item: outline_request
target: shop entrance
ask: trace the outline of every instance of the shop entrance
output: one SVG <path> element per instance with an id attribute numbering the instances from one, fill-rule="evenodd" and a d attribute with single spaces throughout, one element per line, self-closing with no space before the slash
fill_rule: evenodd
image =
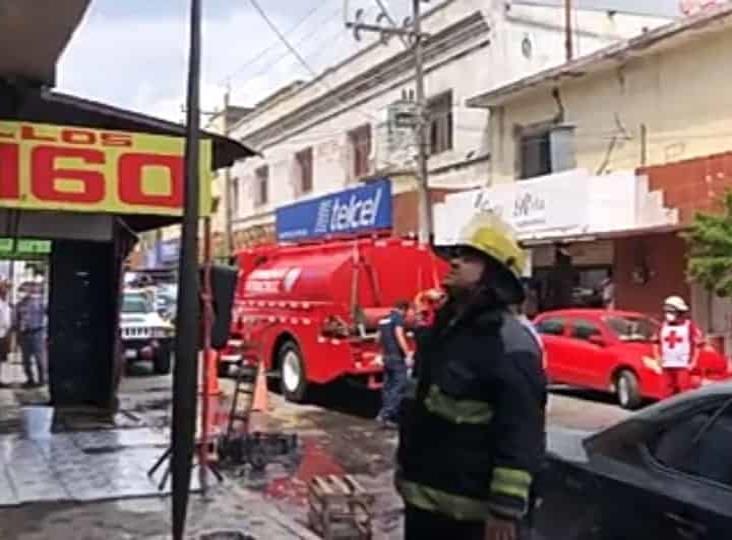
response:
<path id="1" fill-rule="evenodd" d="M 55 240 L 50 262 L 49 335 L 48 345 L 51 397 L 55 406 L 62 406 L 66 404 L 102 406 L 108 405 L 116 382 L 116 339 L 120 282 L 112 243 L 73 241 Z"/>
<path id="2" fill-rule="evenodd" d="M 531 285 L 539 312 L 570 308 L 603 308 L 603 287 L 612 277 L 614 251 L 613 242 L 609 241 L 581 242 L 557 246 L 543 246 L 532 248 L 532 262 L 533 266 Z"/>
<path id="3" fill-rule="evenodd" d="M 117 346 L 119 293 L 121 280 L 114 242 L 26 239 L 0 239 L 0 279 L 6 284 L 12 329 L 7 342 L 9 354 L 2 371 L 2 382 L 12 388 L 32 390 L 33 396 L 24 396 L 23 402 L 76 406 L 85 405 L 108 408 L 117 382 L 118 362 Z"/>

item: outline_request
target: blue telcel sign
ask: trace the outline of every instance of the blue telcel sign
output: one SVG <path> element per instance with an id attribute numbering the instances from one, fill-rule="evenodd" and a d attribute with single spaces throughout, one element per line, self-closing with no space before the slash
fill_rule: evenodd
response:
<path id="1" fill-rule="evenodd" d="M 276 212 L 276 231 L 278 241 L 293 241 L 331 236 L 340 236 L 392 228 L 392 204 L 391 181 L 387 179 L 381 179 L 366 185 L 280 208 Z"/>

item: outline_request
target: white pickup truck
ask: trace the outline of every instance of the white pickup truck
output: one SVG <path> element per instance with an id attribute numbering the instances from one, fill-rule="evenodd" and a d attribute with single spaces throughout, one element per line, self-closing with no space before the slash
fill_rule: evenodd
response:
<path id="1" fill-rule="evenodd" d="M 154 294 L 144 289 L 128 289 L 124 292 L 120 326 L 123 354 L 127 362 L 151 361 L 155 374 L 166 374 L 170 372 L 174 334 L 174 326 L 156 311 Z"/>

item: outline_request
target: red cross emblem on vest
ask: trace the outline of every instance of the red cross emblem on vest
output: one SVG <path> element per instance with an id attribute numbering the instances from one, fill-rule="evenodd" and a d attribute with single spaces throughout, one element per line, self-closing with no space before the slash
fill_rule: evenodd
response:
<path id="1" fill-rule="evenodd" d="M 670 349 L 674 349 L 676 345 L 682 343 L 683 340 L 677 335 L 675 331 L 671 331 L 667 337 L 666 336 L 665 341 L 668 345 Z"/>

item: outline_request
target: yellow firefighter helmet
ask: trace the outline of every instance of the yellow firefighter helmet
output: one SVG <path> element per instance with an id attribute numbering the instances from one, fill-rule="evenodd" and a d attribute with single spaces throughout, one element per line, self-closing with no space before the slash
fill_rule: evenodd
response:
<path id="1" fill-rule="evenodd" d="M 527 260 L 526 253 L 520 246 L 513 228 L 492 211 L 481 211 L 474 215 L 468 223 L 462 228 L 458 237 L 448 246 L 439 246 L 438 250 L 445 258 L 449 258 L 453 247 L 468 247 L 482 253 L 499 264 L 503 269 L 507 270 L 506 274 L 510 276 L 511 285 L 520 291 L 518 297 L 522 299 L 525 295 L 522 277 L 526 269 Z"/>
<path id="2" fill-rule="evenodd" d="M 515 232 L 509 225 L 493 212 L 483 211 L 476 214 L 462 229 L 456 244 L 470 247 L 485 254 L 507 268 L 515 276 L 520 279 L 526 268 L 526 255 L 524 251 L 519 245 Z"/>

